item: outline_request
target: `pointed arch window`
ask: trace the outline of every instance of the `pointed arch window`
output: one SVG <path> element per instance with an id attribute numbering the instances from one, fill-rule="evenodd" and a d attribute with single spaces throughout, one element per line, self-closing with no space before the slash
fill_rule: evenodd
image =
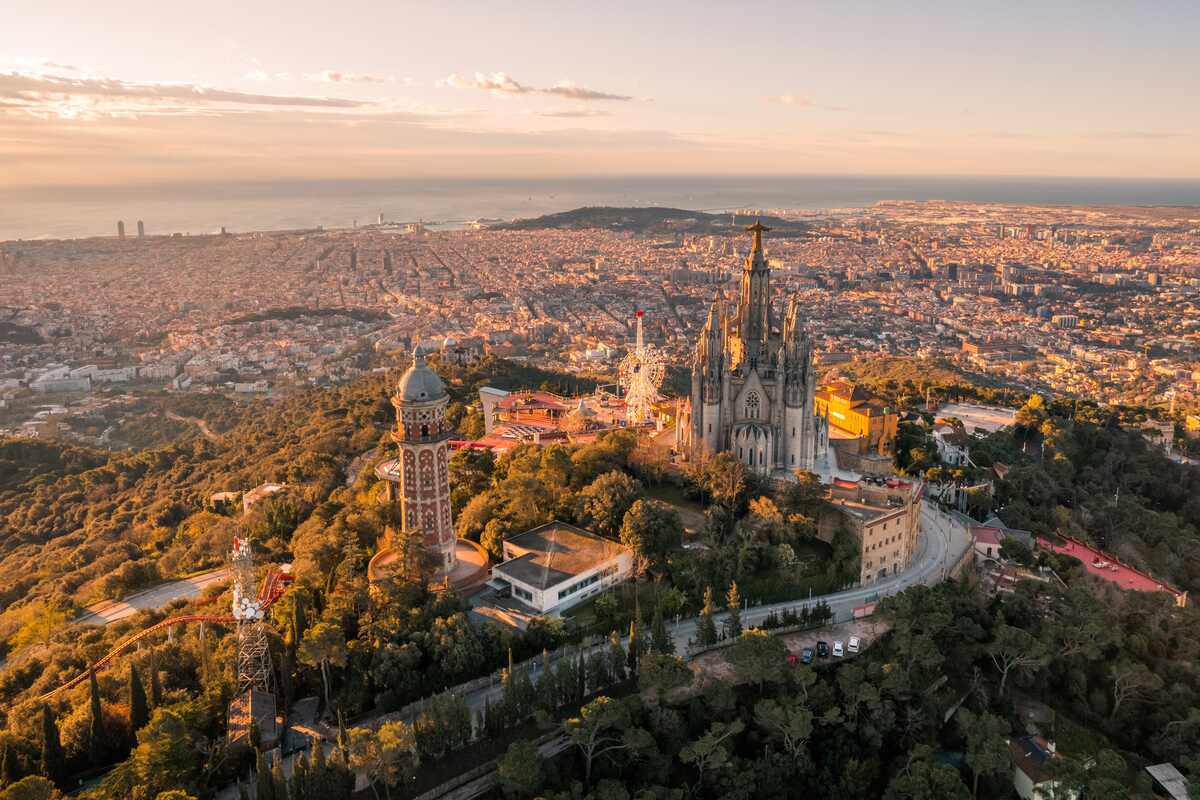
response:
<path id="1" fill-rule="evenodd" d="M 745 402 L 745 417 L 749 419 L 758 419 L 760 415 L 760 400 L 757 391 L 752 391 L 747 394 Z"/>

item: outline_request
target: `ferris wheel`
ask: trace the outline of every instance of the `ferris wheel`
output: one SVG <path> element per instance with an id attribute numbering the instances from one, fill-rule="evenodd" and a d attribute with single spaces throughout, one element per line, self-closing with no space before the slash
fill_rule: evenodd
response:
<path id="1" fill-rule="evenodd" d="M 665 355 L 652 345 L 645 345 L 642 327 L 643 310 L 637 310 L 636 315 L 636 346 L 622 360 L 619 367 L 619 383 L 625 392 L 626 418 L 629 425 L 640 425 L 653 419 L 653 406 L 660 398 L 659 393 L 665 374 Z"/>

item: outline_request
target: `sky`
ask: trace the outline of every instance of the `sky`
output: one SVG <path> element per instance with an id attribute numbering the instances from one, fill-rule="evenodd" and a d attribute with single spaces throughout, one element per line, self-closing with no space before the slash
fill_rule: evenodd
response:
<path id="1" fill-rule="evenodd" d="M 206 182 L 388 178 L 563 178 L 602 175 L 985 175 L 1200 178 L 1200 2 L 1178 2 L 769 2 L 471 2 L 211 0 L 202 4 L 176 0 L 7 0 L 0 30 L 0 189 Z"/>

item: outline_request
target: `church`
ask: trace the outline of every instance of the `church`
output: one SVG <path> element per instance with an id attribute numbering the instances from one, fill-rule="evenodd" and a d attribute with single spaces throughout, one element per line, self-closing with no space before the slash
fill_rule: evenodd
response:
<path id="1" fill-rule="evenodd" d="M 724 451 L 732 453 L 754 473 L 766 477 L 786 477 L 796 470 L 811 470 L 828 455 L 828 420 L 814 415 L 815 372 L 812 362 L 812 341 L 803 324 L 795 296 L 788 303 L 781 327 L 770 304 L 770 269 L 763 253 L 762 234 L 770 229 L 758 222 L 746 228 L 753 236 L 752 248 L 743 265 L 738 303 L 731 316 L 719 298 L 714 300 L 696 346 L 692 363 L 690 397 L 682 401 L 677 417 L 676 448 L 690 458 L 703 458 Z"/>

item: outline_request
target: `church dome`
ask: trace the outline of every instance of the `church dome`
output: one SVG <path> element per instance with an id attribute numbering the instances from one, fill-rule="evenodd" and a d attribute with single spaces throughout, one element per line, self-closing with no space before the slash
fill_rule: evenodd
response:
<path id="1" fill-rule="evenodd" d="M 419 345 L 414 350 L 412 366 L 404 373 L 397 385 L 397 396 L 400 400 L 410 402 L 422 402 L 439 399 L 447 395 L 442 379 L 426 364 L 424 352 Z"/>

